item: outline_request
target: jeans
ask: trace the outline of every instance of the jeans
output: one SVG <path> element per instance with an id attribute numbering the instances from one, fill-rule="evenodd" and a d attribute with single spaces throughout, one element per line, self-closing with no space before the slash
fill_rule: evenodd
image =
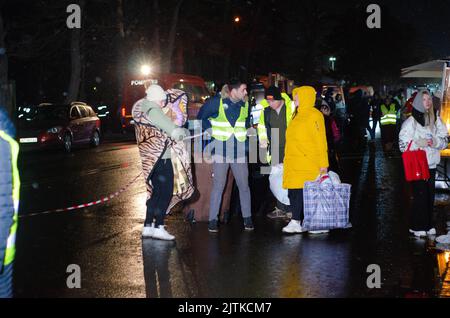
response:
<path id="1" fill-rule="evenodd" d="M 174 176 L 171 159 L 160 159 L 156 164 L 150 178 L 153 190 L 152 197 L 147 202 L 147 213 L 145 222 L 145 226 L 150 226 L 156 218 L 155 226 L 158 227 L 164 225 L 164 221 L 169 204 L 173 195 L 174 181 Z"/>
<path id="2" fill-rule="evenodd" d="M 215 155 L 213 167 L 213 186 L 211 194 L 210 203 L 209 221 L 217 220 L 222 199 L 224 189 L 227 180 L 228 170 L 231 167 L 239 192 L 242 215 L 245 218 L 251 217 L 251 197 L 248 179 L 249 175 L 248 167 L 248 163 L 226 163 L 224 158 L 218 158 Z"/>

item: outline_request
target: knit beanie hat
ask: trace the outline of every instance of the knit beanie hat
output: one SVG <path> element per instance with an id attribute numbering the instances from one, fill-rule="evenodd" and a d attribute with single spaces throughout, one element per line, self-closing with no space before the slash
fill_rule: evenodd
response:
<path id="1" fill-rule="evenodd" d="M 148 87 L 146 91 L 147 96 L 147 100 L 155 102 L 160 101 L 165 101 L 167 97 L 166 93 L 162 88 L 161 86 L 153 84 Z"/>

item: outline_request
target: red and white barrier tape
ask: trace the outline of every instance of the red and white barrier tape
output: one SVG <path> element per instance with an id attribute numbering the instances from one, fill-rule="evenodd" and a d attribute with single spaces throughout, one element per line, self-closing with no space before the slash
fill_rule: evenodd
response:
<path id="1" fill-rule="evenodd" d="M 28 217 L 32 217 L 38 215 L 43 215 L 53 213 L 65 212 L 72 211 L 89 207 L 105 203 L 113 199 L 118 196 L 129 188 L 143 173 L 142 171 L 138 176 L 137 176 L 129 183 L 124 187 L 115 193 L 105 197 L 99 200 L 84 204 L 76 205 L 71 207 L 60 209 L 50 210 L 42 212 L 22 215 L 18 216 L 21 218 Z"/>
<path id="2" fill-rule="evenodd" d="M 142 172 L 137 176 L 128 184 L 123 188 L 113 194 L 110 195 L 99 200 L 88 203 L 73 206 L 66 208 L 51 210 L 35 213 L 20 215 L 19 218 L 31 217 L 39 215 L 43 215 L 53 213 L 67 212 L 94 206 L 97 205 L 102 204 L 111 200 L 118 196 L 129 188 L 143 173 Z M 197 138 L 203 136 L 205 133 L 194 135 L 195 136 L 186 137 L 185 140 Z"/>

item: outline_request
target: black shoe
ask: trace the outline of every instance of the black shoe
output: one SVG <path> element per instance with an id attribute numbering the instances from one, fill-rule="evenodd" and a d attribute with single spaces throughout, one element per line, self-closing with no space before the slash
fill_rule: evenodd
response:
<path id="1" fill-rule="evenodd" d="M 254 228 L 251 217 L 247 217 L 249 218 L 244 218 L 244 227 L 246 231 L 253 231 L 254 229 Z"/>
<path id="2" fill-rule="evenodd" d="M 212 233 L 217 233 L 219 231 L 218 226 L 218 221 L 216 220 L 211 220 L 213 221 L 209 221 L 208 227 L 208 231 Z"/>

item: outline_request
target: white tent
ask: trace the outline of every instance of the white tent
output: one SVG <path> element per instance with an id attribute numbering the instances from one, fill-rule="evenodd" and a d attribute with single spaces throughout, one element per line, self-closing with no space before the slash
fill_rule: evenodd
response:
<path id="1" fill-rule="evenodd" d="M 402 69 L 402 78 L 431 78 L 442 79 L 445 69 L 450 62 L 450 59 L 442 59 L 440 60 L 435 60 L 413 66 Z"/>

